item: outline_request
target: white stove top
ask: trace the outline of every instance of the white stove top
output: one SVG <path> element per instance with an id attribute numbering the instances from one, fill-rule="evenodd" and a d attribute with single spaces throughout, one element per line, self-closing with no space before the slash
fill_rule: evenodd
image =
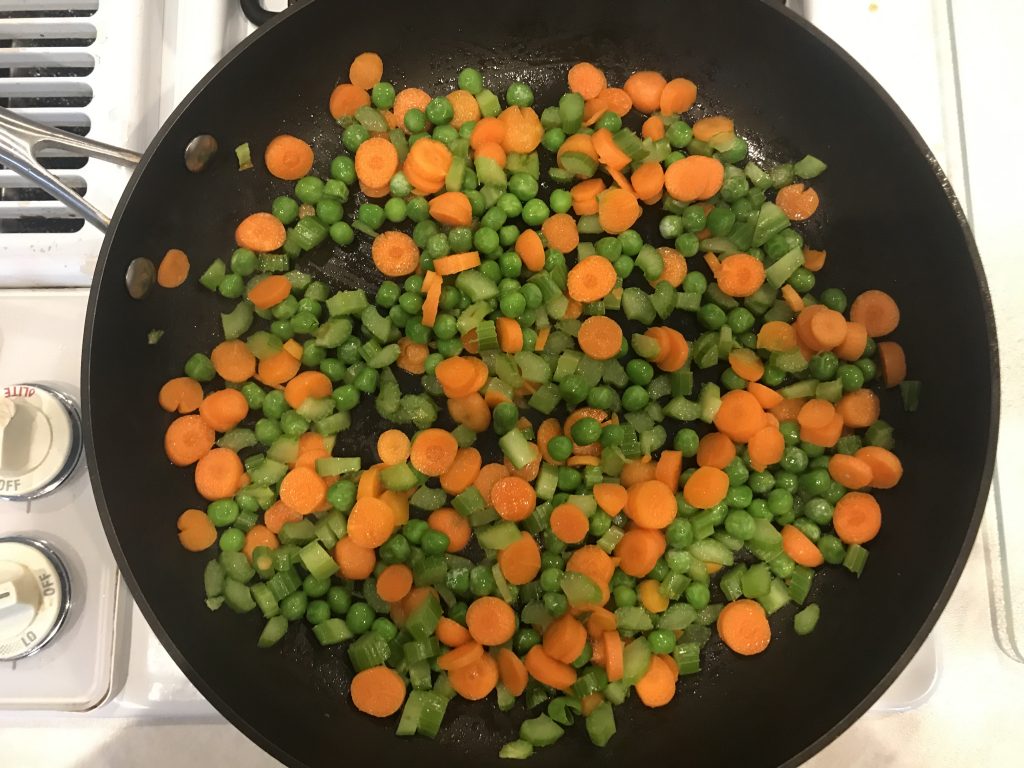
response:
<path id="1" fill-rule="evenodd" d="M 58 493 L 30 504 L 0 501 L 0 536 L 29 533 L 50 539 L 68 560 L 74 595 L 68 623 L 53 646 L 26 660 L 0 666 L 0 751 L 5 766 L 99 765 L 91 750 L 147 740 L 122 754 L 145 748 L 148 763 L 179 763 L 184 752 L 209 765 L 216 754 L 231 755 L 227 764 L 276 765 L 228 726 L 182 675 L 150 631 L 119 579 L 102 531 L 83 468 Z M 973 218 L 1000 320 L 1004 373 L 1003 446 L 1024 437 L 1020 367 L 1023 353 L 1010 287 L 1024 275 L 1004 245 L 1010 236 L 994 212 L 1013 218 L 1008 196 L 966 162 L 976 143 L 988 149 L 989 136 L 972 134 L 971 109 L 986 85 L 992 102 L 1019 113 L 1002 117 L 1000 131 L 1022 131 L 1021 107 L 996 98 L 996 83 L 981 75 L 976 55 L 994 50 L 979 43 L 983 16 L 967 12 L 966 0 L 914 0 L 806 0 L 792 4 L 849 50 L 899 102 L 932 148 Z M 960 765 L 955 746 L 963 741 L 963 755 L 980 755 L 969 731 L 991 734 L 992 718 L 1024 715 L 1024 707 L 1013 694 L 1024 681 L 1024 668 L 1012 663 L 1014 622 L 1024 617 L 1024 610 L 1013 611 L 1018 574 L 1002 560 L 1002 551 L 1024 540 L 1020 522 L 997 516 L 995 493 L 986 516 L 986 528 L 949 610 L 911 665 L 866 717 L 808 765 Z M 143 5 L 125 0 L 0 0 L 0 11 L 16 6 L 95 8 L 95 14 L 75 23 L 95 26 L 97 79 L 105 66 L 135 66 L 98 44 L 114 23 L 125 23 L 139 40 L 164 40 L 160 71 L 147 70 L 150 83 L 163 83 L 140 96 L 136 111 L 105 106 L 99 85 L 88 113 L 96 137 L 141 149 L 156 127 L 214 60 L 250 29 L 231 0 L 166 0 L 145 4 L 147 13 L 123 12 Z M 0 384 L 18 381 L 50 381 L 76 396 L 86 289 L 0 289 Z M 0 288 L 6 285 L 78 285 L 86 282 L 99 240 L 87 228 L 71 237 L 57 236 L 48 249 L 37 248 L 41 236 L 12 238 L 3 226 L 5 205 L 0 202 Z M 980 674 L 1001 681 L 1006 698 L 998 713 L 984 709 L 989 727 L 974 722 L 957 697 L 969 696 Z M 998 458 L 1005 498 L 1021 490 L 1019 458 L 1003 449 Z M 922 746 L 910 760 L 897 757 L 918 733 L 946 737 L 941 750 Z M 117 180 L 96 183 L 96 203 L 110 208 L 116 196 Z M 204 15 L 203 38 L 180 18 L 198 11 Z M 1019 8 L 1009 0 L 985 0 L 970 6 L 993 5 L 1005 14 Z M 40 728 L 60 728 L 61 740 L 38 739 Z M 72 265 L 55 253 L 74 239 Z M 1003 755 L 998 744 L 986 744 L 984 755 Z M 898 69 L 891 65 L 894 50 L 903 51 Z M 0 98 L 11 87 L 0 77 Z M 175 56 L 187 41 L 189 56 Z M 995 764 L 979 757 L 967 764 Z M 1000 144 L 1019 146 L 1006 136 Z M 58 716 L 57 709 L 81 714 Z M 163 723 L 155 729 L 138 722 Z"/>

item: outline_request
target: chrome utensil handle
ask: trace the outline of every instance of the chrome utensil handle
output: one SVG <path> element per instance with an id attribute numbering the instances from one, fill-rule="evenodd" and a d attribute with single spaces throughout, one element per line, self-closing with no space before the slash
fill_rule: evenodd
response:
<path id="1" fill-rule="evenodd" d="M 38 150 L 56 148 L 67 151 L 75 155 L 109 161 L 119 165 L 133 167 L 141 161 L 141 154 L 92 140 L 26 119 L 6 108 L 0 107 L 0 162 L 21 176 L 32 181 L 101 230 L 106 230 L 110 222 L 109 217 L 87 201 L 43 166 L 35 155 Z"/>

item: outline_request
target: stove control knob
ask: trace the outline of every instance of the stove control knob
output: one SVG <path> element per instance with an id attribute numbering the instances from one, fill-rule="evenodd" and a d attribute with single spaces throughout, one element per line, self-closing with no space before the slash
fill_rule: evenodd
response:
<path id="1" fill-rule="evenodd" d="M 41 649 L 57 635 L 67 615 L 70 605 L 70 578 L 62 559 L 50 545 L 36 539 L 15 536 L 0 538 L 0 661 L 12 661 L 32 655 Z"/>
<path id="2" fill-rule="evenodd" d="M 80 416 L 73 400 L 65 394 L 44 385 L 27 383 L 21 384 L 0 385 L 0 500 L 25 501 L 40 497 L 54 490 L 73 472 L 80 458 L 82 447 L 82 432 Z"/>

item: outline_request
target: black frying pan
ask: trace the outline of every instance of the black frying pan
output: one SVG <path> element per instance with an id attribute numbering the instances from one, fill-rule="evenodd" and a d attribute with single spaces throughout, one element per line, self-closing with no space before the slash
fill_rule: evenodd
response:
<path id="1" fill-rule="evenodd" d="M 190 473 L 170 466 L 161 448 L 166 416 L 154 405 L 157 389 L 196 349 L 209 349 L 219 338 L 219 301 L 191 281 L 176 291 L 153 290 L 143 301 L 130 299 L 123 284 L 127 264 L 141 254 L 157 259 L 171 245 L 188 251 L 197 270 L 230 251 L 236 221 L 290 188 L 260 170 L 239 174 L 229 148 L 201 175 L 188 172 L 182 162 L 183 147 L 197 134 L 212 133 L 226 149 L 248 140 L 258 157 L 269 138 L 285 130 L 313 141 L 321 176 L 340 139 L 326 109 L 328 95 L 357 52 L 375 49 L 385 58 L 387 79 L 445 93 L 461 66 L 478 65 L 496 93 L 518 78 L 530 82 L 542 104 L 563 92 L 566 67 L 581 59 L 597 62 L 619 84 L 632 69 L 651 68 L 693 79 L 701 90 L 696 113 L 730 113 L 758 156 L 773 162 L 812 153 L 828 160 L 829 172 L 816 183 L 824 204 L 804 229 L 809 244 L 829 250 L 828 281 L 854 294 L 873 286 L 892 292 L 904 310 L 899 332 L 915 377 L 925 382 L 920 410 L 905 416 L 893 392 L 882 393 L 884 413 L 895 425 L 907 477 L 883 498 L 885 524 L 860 581 L 838 568 L 816 580 L 812 598 L 823 605 L 823 619 L 810 638 L 792 634 L 789 609 L 773 619 L 774 639 L 766 654 L 739 659 L 713 640 L 705 653 L 703 673 L 683 681 L 683 692 L 670 707 L 646 711 L 633 699 L 617 712 L 618 734 L 604 751 L 593 748 L 580 727 L 532 759 L 538 767 L 576 760 L 622 766 L 676 759 L 701 767 L 796 765 L 816 752 L 860 716 L 897 676 L 933 626 L 961 571 L 980 521 L 994 457 L 998 394 L 995 332 L 984 275 L 963 215 L 932 155 L 895 105 L 850 58 L 792 13 L 752 0 L 588 4 L 585 11 L 551 3 L 487 3 L 454 0 L 433 4 L 334 3 L 323 0 L 292 9 L 251 37 L 199 84 L 155 139 L 117 208 L 96 272 L 84 342 L 83 385 L 88 456 L 97 501 L 111 544 L 137 602 L 170 653 L 203 695 L 254 741 L 288 765 L 333 766 L 347 760 L 428 766 L 497 764 L 497 747 L 513 737 L 524 712 L 499 713 L 492 704 L 453 702 L 438 740 L 395 738 L 395 723 L 358 716 L 347 700 L 349 670 L 344 647 L 320 648 L 304 625 L 271 651 L 255 648 L 261 618 L 208 611 L 202 601 L 202 558 L 186 554 L 175 540 L 173 522 L 182 509 L 199 502 Z M 364 248 L 348 255 L 324 246 L 307 267 L 339 288 L 376 282 Z M 364 453 L 379 423 L 366 413 L 340 441 L 342 450 Z M 159 345 L 146 346 L 147 330 L 167 330 Z"/>

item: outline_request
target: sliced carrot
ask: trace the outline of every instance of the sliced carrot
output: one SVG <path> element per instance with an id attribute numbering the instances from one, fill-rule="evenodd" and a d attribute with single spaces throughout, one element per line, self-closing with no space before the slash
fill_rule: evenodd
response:
<path id="1" fill-rule="evenodd" d="M 620 352 L 623 339 L 623 333 L 620 325 L 614 320 L 606 316 L 595 315 L 585 319 L 579 330 L 577 338 L 580 349 L 587 355 L 596 360 L 606 360 L 616 357 Z"/>
<path id="2" fill-rule="evenodd" d="M 450 124 L 457 129 L 467 122 L 474 122 L 480 119 L 481 113 L 479 105 L 474 96 L 466 90 L 458 89 L 448 94 L 446 98 L 453 108 L 453 115 Z"/>
<path id="3" fill-rule="evenodd" d="M 216 528 L 206 513 L 196 509 L 188 509 L 179 516 L 177 520 L 178 535 L 179 541 L 186 550 L 193 552 L 198 552 L 207 549 L 216 542 L 218 535 Z"/>
<path id="4" fill-rule="evenodd" d="M 346 579 L 359 580 L 368 578 L 373 572 L 376 562 L 376 555 L 373 549 L 362 547 L 356 544 L 350 536 L 344 536 L 337 543 L 334 550 L 334 559 L 338 563 L 341 576 Z"/>
<path id="5" fill-rule="evenodd" d="M 442 387 L 447 398 L 456 398 L 463 397 L 477 390 L 473 388 L 477 375 L 476 358 L 462 357 L 458 356 L 447 358 L 439 363 L 435 369 L 435 375 Z"/>
<path id="6" fill-rule="evenodd" d="M 616 483 L 598 483 L 592 490 L 595 500 L 600 508 L 608 515 L 614 516 L 623 510 L 628 498 L 628 490 L 622 486 Z"/>
<path id="7" fill-rule="evenodd" d="M 276 535 L 272 532 L 264 525 L 256 524 L 245 534 L 245 542 L 242 550 L 251 563 L 252 562 L 253 552 L 258 547 L 265 547 L 269 549 L 277 549 L 279 546 L 279 541 Z"/>
<path id="8" fill-rule="evenodd" d="M 764 364 L 754 351 L 746 348 L 739 348 L 729 353 L 728 360 L 733 371 L 741 378 L 749 382 L 757 382 L 763 377 L 765 368 Z"/>
<path id="9" fill-rule="evenodd" d="M 889 341 L 883 341 L 876 344 L 880 370 L 885 387 L 890 388 L 898 385 L 905 380 L 907 372 L 905 353 L 900 343 Z"/>
<path id="10" fill-rule="evenodd" d="M 432 198 L 429 202 L 429 213 L 432 218 L 442 224 L 453 227 L 457 226 L 468 227 L 472 222 L 472 208 L 469 198 L 462 192 L 454 191 L 443 193 Z"/>
<path id="11" fill-rule="evenodd" d="M 500 598 L 491 596 L 484 596 L 476 599 L 470 604 L 466 612 L 466 623 L 470 634 L 475 641 L 485 646 L 501 646 L 512 638 L 516 628 L 516 614 L 510 605 Z"/>
<path id="12" fill-rule="evenodd" d="M 641 135 L 645 138 L 655 141 L 664 138 L 666 130 L 664 121 L 658 115 L 652 115 L 644 122 L 641 128 Z"/>
<path id="13" fill-rule="evenodd" d="M 856 452 L 855 457 L 869 466 L 872 475 L 871 486 L 880 489 L 888 489 L 894 487 L 903 476 L 903 468 L 900 459 L 893 453 L 885 448 L 874 446 L 864 446 Z"/>
<path id="14" fill-rule="evenodd" d="M 536 495 L 534 489 L 528 482 L 514 476 L 500 479 L 491 487 L 490 501 L 495 510 L 502 519 L 518 522 L 527 518 L 532 512 L 536 503 Z"/>
<path id="15" fill-rule="evenodd" d="M 264 523 L 270 532 L 275 534 L 279 533 L 285 523 L 292 522 L 296 522 L 302 519 L 303 515 L 294 510 L 282 501 L 277 501 L 268 509 L 264 512 Z"/>
<path id="16" fill-rule="evenodd" d="M 584 104 L 583 121 L 583 125 L 588 127 L 594 125 L 601 116 L 609 111 L 609 105 L 604 99 L 599 96 L 594 98 L 586 100 Z"/>
<path id="17" fill-rule="evenodd" d="M 159 265 L 157 272 L 157 284 L 165 288 L 175 288 L 183 284 L 189 275 L 190 263 L 187 255 L 183 250 L 171 248 L 166 252 Z"/>
<path id="18" fill-rule="evenodd" d="M 871 465 L 862 459 L 852 455 L 835 454 L 829 459 L 828 469 L 830 476 L 847 489 L 858 490 L 872 485 L 873 475 Z"/>
<path id="19" fill-rule="evenodd" d="M 607 80 L 603 71 L 589 62 L 579 62 L 570 68 L 567 75 L 568 85 L 571 92 L 580 94 L 585 100 L 595 98 L 607 87 Z"/>
<path id="20" fill-rule="evenodd" d="M 349 515 L 347 534 L 355 544 L 368 549 L 372 549 L 381 546 L 391 535 L 394 529 L 394 516 L 392 511 L 386 503 L 373 497 L 364 497 L 357 500 Z M 294 506 L 294 502 L 288 501 L 290 505 Z"/>
<path id="21" fill-rule="evenodd" d="M 677 504 L 672 490 L 664 482 L 654 479 L 633 485 L 629 488 L 625 511 L 627 516 L 637 524 L 645 528 L 654 529 L 664 529 L 675 519 L 677 511 Z"/>
<path id="22" fill-rule="evenodd" d="M 403 599 L 411 590 L 413 583 L 413 572 L 406 564 L 398 563 L 386 566 L 377 577 L 376 587 L 379 597 L 387 602 L 396 602 Z"/>
<path id="23" fill-rule="evenodd" d="M 659 196 L 664 188 L 665 176 L 663 167 L 660 163 L 652 162 L 647 162 L 640 165 L 630 176 L 631 185 L 639 198 L 645 201 Z"/>
<path id="24" fill-rule="evenodd" d="M 577 675 L 575 669 L 570 665 L 551 658 L 544 650 L 542 645 L 538 644 L 529 649 L 524 659 L 524 664 L 531 677 L 544 685 L 560 690 L 565 690 L 571 687 L 576 681 Z"/>
<path id="25" fill-rule="evenodd" d="M 507 690 L 514 696 L 519 696 L 525 689 L 529 679 L 529 675 L 525 665 L 519 657 L 508 648 L 500 648 L 497 653 L 497 659 L 500 680 Z"/>
<path id="26" fill-rule="evenodd" d="M 480 658 L 468 665 L 452 670 L 448 673 L 449 681 L 453 689 L 463 698 L 474 701 L 483 699 L 493 691 L 499 681 L 499 674 L 497 662 L 488 654 L 483 654 Z"/>
<path id="27" fill-rule="evenodd" d="M 550 327 L 545 327 L 538 330 L 537 335 L 537 340 L 535 346 L 535 351 L 540 352 L 544 350 L 547 341 L 550 334 Z"/>
<path id="28" fill-rule="evenodd" d="M 235 452 L 226 448 L 214 448 L 197 461 L 195 468 L 195 483 L 197 491 L 208 501 L 230 498 L 236 493 L 244 468 L 241 461 Z"/>
<path id="29" fill-rule="evenodd" d="M 443 490 L 452 495 L 456 495 L 467 489 L 471 485 L 478 475 L 482 466 L 481 454 L 475 447 L 458 448 L 458 450 L 452 464 L 447 471 L 440 476 L 440 483 Z"/>
<path id="30" fill-rule="evenodd" d="M 433 529 L 445 534 L 449 539 L 448 552 L 453 553 L 463 550 L 469 543 L 472 533 L 468 520 L 450 507 L 443 507 L 431 512 L 427 519 L 428 525 Z"/>
<path id="31" fill-rule="evenodd" d="M 824 563 L 823 555 L 815 543 L 798 528 L 788 523 L 782 529 L 782 544 L 784 552 L 795 562 L 799 565 L 810 568 L 818 567 Z"/>
<path id="32" fill-rule="evenodd" d="M 591 135 L 591 140 L 598 157 L 599 162 L 611 169 L 621 170 L 630 164 L 631 158 L 615 144 L 612 133 L 606 128 L 600 128 Z"/>
<path id="33" fill-rule="evenodd" d="M 479 149 L 483 145 L 496 143 L 500 146 L 504 139 L 506 130 L 504 122 L 495 117 L 485 117 L 477 121 L 470 136 L 470 146 L 475 150 Z"/>
<path id="34" fill-rule="evenodd" d="M 587 641 L 587 630 L 572 614 L 566 613 L 549 624 L 544 633 L 542 641 L 544 651 L 551 658 L 566 664 L 572 664 L 582 653 Z"/>
<path id="35" fill-rule="evenodd" d="M 443 644 L 452 648 L 460 646 L 471 641 L 471 637 L 467 629 L 461 624 L 447 617 L 440 617 L 435 633 L 439 641 Z"/>
<path id="36" fill-rule="evenodd" d="M 771 639 L 771 630 L 765 610 L 757 601 L 749 599 L 739 599 L 725 605 L 719 614 L 716 624 L 719 635 L 728 648 L 741 655 L 755 655 L 765 650 Z"/>
<path id="37" fill-rule="evenodd" d="M 776 405 L 771 407 L 771 414 L 779 421 L 795 421 L 799 413 L 806 401 L 806 398 L 792 398 L 788 399 L 784 399 Z"/>
<path id="38" fill-rule="evenodd" d="M 623 88 L 629 96 L 633 105 L 638 111 L 648 114 L 655 112 L 660 106 L 662 94 L 667 84 L 666 79 L 657 71 L 640 71 L 631 75 L 624 84 Z"/>
<path id="39" fill-rule="evenodd" d="M 283 385 L 298 373 L 301 365 L 300 360 L 288 351 L 283 350 L 275 355 L 259 362 L 257 370 L 257 378 L 267 386 L 276 386 Z"/>
<path id="40" fill-rule="evenodd" d="M 288 134 L 281 134 L 272 139 L 268 144 L 264 153 L 264 160 L 267 171 L 276 177 L 283 180 L 294 181 L 309 175 L 314 161 L 314 154 L 311 146 L 303 140 Z"/>
<path id="41" fill-rule="evenodd" d="M 778 462 L 782 459 L 785 449 L 785 442 L 777 424 L 773 423 L 758 430 L 748 441 L 748 454 L 752 465 L 756 471 L 763 471 L 767 467 Z"/>
<path id="42" fill-rule="evenodd" d="M 855 428 L 865 428 L 870 426 L 878 419 L 880 412 L 880 405 L 878 397 L 870 389 L 860 389 L 843 395 L 836 407 L 836 412 L 841 418 L 845 426 Z"/>
<path id="43" fill-rule="evenodd" d="M 498 481 L 509 476 L 511 472 L 502 464 L 496 463 L 492 463 L 482 466 L 473 484 L 487 502 L 490 503 L 490 498 L 493 487 Z"/>
<path id="44" fill-rule="evenodd" d="M 720 290 L 728 296 L 739 297 L 746 297 L 751 295 L 763 285 L 765 278 L 765 269 L 763 263 L 753 256 L 743 253 L 735 253 L 725 257 L 721 262 L 721 267 L 716 276 Z"/>
<path id="45" fill-rule="evenodd" d="M 570 152 L 582 153 L 597 162 L 599 158 L 590 135 L 583 133 L 577 133 L 568 137 L 559 148 L 556 153 L 556 161 L 560 161 L 563 154 Z"/>
<path id="46" fill-rule="evenodd" d="M 726 435 L 720 432 L 710 432 L 701 438 L 698 445 L 698 449 L 695 459 L 698 466 L 708 466 L 723 469 L 736 457 L 736 447 L 732 440 Z"/>
<path id="47" fill-rule="evenodd" d="M 407 337 L 401 337 L 398 342 L 400 353 L 395 364 L 402 370 L 417 375 L 423 374 L 425 370 L 425 362 L 430 350 L 426 345 L 414 342 Z M 440 291 L 435 287 L 432 292 L 437 295 Z"/>
<path id="48" fill-rule="evenodd" d="M 872 495 L 858 491 L 852 491 L 843 496 L 835 505 L 833 519 L 833 528 L 841 540 L 847 544 L 864 544 L 874 539 L 880 530 L 882 520 L 880 506 Z"/>
<path id="49" fill-rule="evenodd" d="M 563 253 L 569 253 L 577 248 L 579 241 L 579 235 L 576 220 L 566 213 L 555 213 L 542 223 L 542 231 L 550 247 Z"/>
<path id="50" fill-rule="evenodd" d="M 514 249 L 526 268 L 534 272 L 543 270 L 545 262 L 545 252 L 544 245 L 536 231 L 531 229 L 525 229 L 518 237 L 515 243 Z"/>
<path id="51" fill-rule="evenodd" d="M 649 612 L 654 614 L 663 612 L 669 607 L 669 602 L 668 598 L 660 593 L 660 582 L 655 579 L 646 579 L 637 585 L 637 592 L 638 598 L 643 608 Z"/>
<path id="52" fill-rule="evenodd" d="M 410 148 L 403 165 L 403 170 L 416 187 L 427 193 L 438 192 L 444 185 L 444 180 L 452 161 L 452 154 L 443 143 L 428 137 L 424 137 L 413 144 Z"/>
<path id="53" fill-rule="evenodd" d="M 282 247 L 286 238 L 285 228 L 281 221 L 271 213 L 259 212 L 249 215 L 238 224 L 235 231 L 236 244 L 240 247 L 263 253 L 275 251 Z"/>
<path id="54" fill-rule="evenodd" d="M 580 261 L 568 272 L 567 285 L 568 293 L 574 299 L 582 303 L 597 301 L 607 296 L 615 286 L 617 275 L 614 268 L 609 260 L 597 254 L 591 254 Z"/>
<path id="55" fill-rule="evenodd" d="M 754 396 L 745 390 L 733 390 L 722 396 L 721 404 L 715 416 L 714 421 L 715 426 L 735 441 L 740 443 L 744 443 L 757 431 L 764 425 L 764 411 Z"/>
<path id="56" fill-rule="evenodd" d="M 434 477 L 444 474 L 451 466 L 455 459 L 458 449 L 458 445 L 454 437 L 444 429 L 432 428 L 420 432 L 413 440 L 410 453 L 410 462 L 414 468 L 426 475 Z"/>
<path id="57" fill-rule="evenodd" d="M 203 393 L 202 386 L 195 380 L 186 376 L 170 379 L 162 386 L 158 396 L 159 405 L 166 411 L 184 414 L 192 413 L 198 409 L 203 399 Z"/>
<path id="58" fill-rule="evenodd" d="M 804 262 L 804 267 L 812 272 L 818 272 L 824 267 L 827 255 L 826 251 L 803 248 Z"/>
<path id="59" fill-rule="evenodd" d="M 589 531 L 589 521 L 581 509 L 572 503 L 565 503 L 556 507 L 551 513 L 549 519 L 549 526 L 551 531 L 558 539 L 567 544 L 577 544 L 585 539 Z"/>
<path id="60" fill-rule="evenodd" d="M 720 133 L 730 133 L 734 132 L 734 124 L 732 119 L 724 116 L 711 116 L 696 121 L 692 126 L 694 138 L 706 142 Z"/>
<path id="61" fill-rule="evenodd" d="M 702 509 L 707 509 L 721 502 L 727 495 L 729 484 L 728 475 L 722 470 L 708 465 L 697 469 L 686 481 L 683 489 L 684 499 L 692 506 Z"/>
<path id="62" fill-rule="evenodd" d="M 332 117 L 337 120 L 343 117 L 351 117 L 361 107 L 370 105 L 371 99 L 366 90 L 350 83 L 343 83 L 336 86 L 331 93 L 329 101 L 329 110 Z M 396 108 L 398 103 L 396 98 Z"/>
<path id="63" fill-rule="evenodd" d="M 774 390 L 766 386 L 755 381 L 749 381 L 747 385 L 747 391 L 753 395 L 764 409 L 771 409 L 783 402 L 783 397 Z"/>
<path id="64" fill-rule="evenodd" d="M 678 666 L 670 656 L 652 656 L 647 670 L 636 684 L 635 689 L 639 698 L 644 705 L 651 708 L 655 708 L 667 705 L 675 697 Z"/>
<path id="65" fill-rule="evenodd" d="M 309 398 L 325 398 L 330 396 L 333 390 L 333 385 L 330 379 L 324 374 L 318 371 L 306 371 L 297 375 L 289 381 L 284 390 L 284 397 L 290 407 L 297 409 Z"/>
<path id="66" fill-rule="evenodd" d="M 596 214 L 598 210 L 597 195 L 607 187 L 602 178 L 591 178 L 580 182 L 573 186 L 570 191 L 573 203 L 573 211 L 579 215 L 587 215 Z"/>
<path id="67" fill-rule="evenodd" d="M 628 489 L 638 483 L 654 479 L 657 472 L 657 464 L 651 461 L 635 460 L 625 464 L 620 472 L 619 479 L 621 485 Z"/>
<path id="68" fill-rule="evenodd" d="M 866 348 L 868 334 L 864 325 L 858 322 L 850 321 L 846 327 L 846 335 L 842 342 L 834 349 L 835 354 L 843 361 L 855 361 L 861 358 Z"/>
<path id="69" fill-rule="evenodd" d="M 851 321 L 862 324 L 866 330 L 867 335 L 873 338 L 883 337 L 895 331 L 899 324 L 900 316 L 900 310 L 894 299 L 888 294 L 880 290 L 869 290 L 860 294 L 853 302 L 850 308 L 850 317 Z"/>
<path id="70" fill-rule="evenodd" d="M 666 545 L 664 534 L 658 530 L 653 530 L 637 527 L 626 531 L 614 550 L 616 555 L 620 559 L 619 568 L 625 573 L 636 578 L 641 578 L 648 575 L 665 551 Z"/>
<path id="71" fill-rule="evenodd" d="M 199 415 L 210 428 L 219 432 L 226 432 L 237 426 L 249 413 L 248 403 L 245 398 L 238 390 L 230 389 L 225 389 L 210 393 L 205 397 L 199 408 Z"/>
<path id="72" fill-rule="evenodd" d="M 380 272 L 390 277 L 396 277 L 410 275 L 419 267 L 420 251 L 410 236 L 397 230 L 390 230 L 380 234 L 374 239 L 371 250 L 372 259 L 375 265 Z"/>
<path id="73" fill-rule="evenodd" d="M 757 348 L 780 352 L 795 349 L 797 345 L 796 331 L 787 323 L 779 321 L 769 321 L 762 326 L 758 332 L 757 339 Z"/>
<path id="74" fill-rule="evenodd" d="M 406 684 L 402 677 L 388 666 L 378 666 L 362 670 L 353 677 L 350 690 L 353 705 L 360 711 L 375 717 L 388 717 L 400 710 L 406 698 Z"/>
<path id="75" fill-rule="evenodd" d="M 465 270 L 475 268 L 481 263 L 478 251 L 471 251 L 438 258 L 434 260 L 433 265 L 435 272 L 442 277 L 456 274 Z"/>
<path id="76" fill-rule="evenodd" d="M 847 333 L 847 321 L 840 312 L 827 308 L 823 308 L 812 316 L 808 326 L 808 334 L 811 342 L 809 346 L 816 351 L 822 351 L 831 350 L 843 342 Z"/>
<path id="77" fill-rule="evenodd" d="M 540 143 L 544 133 L 544 129 L 533 107 L 508 106 L 498 117 L 505 124 L 505 135 L 502 141 L 502 146 L 505 151 L 526 154 L 534 151 Z"/>
<path id="78" fill-rule="evenodd" d="M 632 227 L 639 218 L 642 211 L 640 206 L 633 194 L 623 189 L 613 187 L 603 192 L 598 195 L 598 212 L 599 222 L 603 230 L 610 234 L 619 234 Z"/>
<path id="79" fill-rule="evenodd" d="M 370 188 L 381 188 L 386 186 L 399 167 L 399 159 L 397 150 L 390 140 L 382 137 L 371 137 L 360 144 L 356 151 L 354 159 L 355 171 L 360 182 Z"/>
<path id="80" fill-rule="evenodd" d="M 377 53 L 371 52 L 364 52 L 357 55 L 350 64 L 349 73 L 350 82 L 362 89 L 369 90 L 380 81 L 383 73 L 383 61 Z"/>
<path id="81" fill-rule="evenodd" d="M 282 501 L 297 512 L 304 515 L 313 513 L 321 506 L 326 496 L 326 485 L 324 481 L 315 470 L 304 467 L 298 467 L 287 473 L 281 483 L 279 495 Z M 349 535 L 352 535 L 352 518 L 349 517 Z M 360 543 L 357 538 L 356 543 Z"/>
<path id="82" fill-rule="evenodd" d="M 676 161 L 669 165 L 665 172 L 664 182 L 666 192 L 673 198 L 681 202 L 693 202 L 701 198 L 709 181 L 709 166 L 699 161 L 700 156 L 692 155 Z"/>
<path id="83" fill-rule="evenodd" d="M 468 428 L 475 432 L 480 433 L 486 431 L 491 422 L 491 412 L 487 405 L 486 401 L 478 392 L 472 392 L 466 396 L 458 398 L 449 398 L 447 405 L 449 414 L 455 422 Z"/>
<path id="84" fill-rule="evenodd" d="M 387 429 L 378 436 L 376 447 L 379 458 L 386 465 L 393 465 L 405 462 L 409 456 L 411 441 L 405 433 L 396 429 Z"/>
<path id="85" fill-rule="evenodd" d="M 836 413 L 836 410 L 832 403 L 823 399 L 811 399 L 803 405 L 797 417 L 797 421 L 802 427 L 806 427 L 812 429 L 819 429 L 831 423 Z"/>
<path id="86" fill-rule="evenodd" d="M 496 329 L 499 346 L 502 352 L 513 354 L 522 350 L 523 346 L 523 335 L 522 328 L 516 319 L 505 317 L 500 317 L 495 321 L 496 325 Z"/>
<path id="87" fill-rule="evenodd" d="M 609 682 L 621 680 L 624 674 L 623 661 L 623 641 L 617 631 L 610 630 L 603 633 L 602 637 L 605 653 L 605 668 Z"/>
<path id="88" fill-rule="evenodd" d="M 471 640 L 454 648 L 438 657 L 437 662 L 439 668 L 446 671 L 457 670 L 477 662 L 485 653 L 483 646 L 477 642 Z"/>
<path id="89" fill-rule="evenodd" d="M 424 326 L 432 328 L 436 321 L 439 310 L 440 300 L 443 287 L 442 281 L 440 279 L 427 290 L 422 309 L 422 322 Z"/>
<path id="90" fill-rule="evenodd" d="M 804 221 L 815 213 L 819 204 L 819 197 L 813 188 L 807 187 L 802 183 L 794 183 L 779 189 L 776 195 L 775 203 L 779 206 L 789 219 L 793 221 Z"/>
<path id="91" fill-rule="evenodd" d="M 247 298 L 257 309 L 269 309 L 284 300 L 290 295 L 292 288 L 291 282 L 284 275 L 270 275 L 259 281 L 248 291 Z"/>
<path id="92" fill-rule="evenodd" d="M 666 485 L 674 494 L 677 490 L 682 470 L 683 457 L 681 452 L 676 450 L 663 450 L 658 460 L 655 475 L 655 480 L 659 481 Z"/>
<path id="93" fill-rule="evenodd" d="M 417 109 L 424 110 L 431 99 L 430 95 L 418 88 L 406 88 L 397 93 L 393 107 L 393 110 L 396 121 L 404 128 L 404 122 L 406 113 L 411 109 Z"/>
<path id="94" fill-rule="evenodd" d="M 782 286 L 781 294 L 783 299 L 791 311 L 798 314 L 802 312 L 805 307 L 803 299 L 795 289 L 791 285 L 787 284 Z"/>
<path id="95" fill-rule="evenodd" d="M 689 110 L 696 101 L 697 93 L 697 86 L 691 81 L 685 78 L 674 78 L 667 83 L 661 93 L 659 108 L 663 114 L 680 114 Z"/>

